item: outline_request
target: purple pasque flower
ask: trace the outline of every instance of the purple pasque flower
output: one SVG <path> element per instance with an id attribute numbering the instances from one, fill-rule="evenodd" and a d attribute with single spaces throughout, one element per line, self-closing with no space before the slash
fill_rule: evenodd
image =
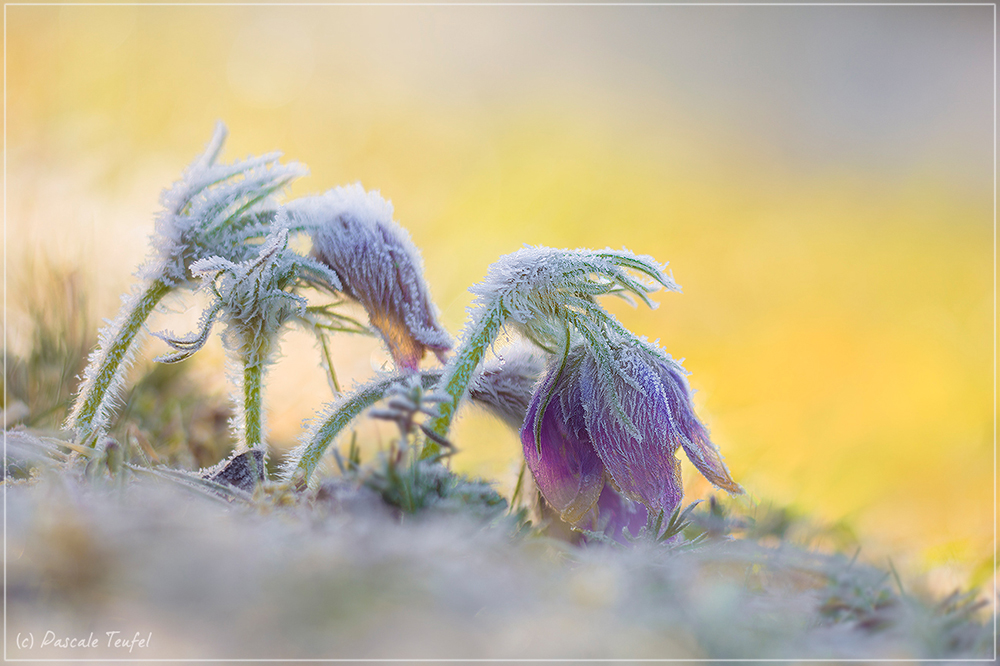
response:
<path id="1" fill-rule="evenodd" d="M 288 216 L 312 234 L 314 257 L 335 272 L 340 279 L 343 293 L 360 302 L 367 312 L 372 326 L 379 332 L 396 364 L 403 369 L 415 370 L 427 349 L 433 350 L 443 361 L 443 353 L 451 348 L 451 338 L 437 320 L 437 312 L 424 279 L 421 258 L 408 233 L 393 220 L 393 206 L 376 191 L 367 192 L 358 184 L 336 188 L 322 195 L 295 200 L 285 206 Z"/>
<path id="2" fill-rule="evenodd" d="M 555 359 L 536 389 L 520 433 L 526 461 L 544 498 L 567 522 L 585 528 L 601 527 L 602 522 L 618 534 L 625 525 L 632 531 L 638 519 L 630 502 L 637 502 L 653 513 L 662 511 L 669 516 L 680 504 L 683 492 L 676 451 L 682 447 L 695 466 L 713 484 L 732 493 L 744 492 L 731 478 L 721 456 L 694 412 L 683 369 L 656 347 L 640 339 L 613 338 L 609 341 L 615 373 L 609 382 L 588 344 L 574 345 L 564 359 Z"/>

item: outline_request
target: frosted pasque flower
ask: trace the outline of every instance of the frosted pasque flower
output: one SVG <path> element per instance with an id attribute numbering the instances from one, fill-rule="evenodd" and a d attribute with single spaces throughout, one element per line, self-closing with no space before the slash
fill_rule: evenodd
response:
<path id="1" fill-rule="evenodd" d="M 613 381 L 607 382 L 589 345 L 575 344 L 563 362 L 554 360 L 531 401 L 521 434 L 526 461 L 544 498 L 568 523 L 592 527 L 607 519 L 619 533 L 623 525 L 635 525 L 632 507 L 609 496 L 598 502 L 609 486 L 628 500 L 640 503 L 651 512 L 672 513 L 680 504 L 683 492 L 676 451 L 682 447 L 696 468 L 713 484 L 732 493 L 742 493 L 740 486 L 733 481 L 707 431 L 695 415 L 683 369 L 655 347 L 640 339 L 609 339 L 616 374 Z M 631 423 L 624 422 L 616 412 L 615 403 L 623 409 Z"/>
<path id="2" fill-rule="evenodd" d="M 378 330 L 396 364 L 403 369 L 415 370 L 428 348 L 443 359 L 443 353 L 451 347 L 450 337 L 437 321 L 437 313 L 424 280 L 420 255 L 406 231 L 393 220 L 393 206 L 376 192 L 366 192 L 359 183 L 332 190 L 322 195 L 295 200 L 286 206 L 287 214 L 312 234 L 314 256 L 338 275 L 346 295 L 360 302 L 367 312 L 372 326 Z"/>
<path id="3" fill-rule="evenodd" d="M 614 534 L 640 520 L 646 511 L 671 513 L 680 503 L 682 490 L 676 451 L 682 446 L 697 467 L 714 484 L 731 492 L 743 492 L 730 477 L 705 429 L 694 414 L 682 369 L 657 347 L 634 335 L 595 300 L 600 295 L 635 296 L 652 307 L 648 294 L 661 287 L 676 291 L 681 289 L 655 260 L 626 251 L 562 250 L 530 246 L 499 259 L 490 268 L 485 279 L 470 290 L 478 295 L 455 357 L 446 366 L 436 389 L 452 398 L 439 404 L 439 415 L 429 426 L 440 436 L 446 436 L 452 418 L 476 368 L 502 328 L 510 324 L 552 356 L 547 373 L 535 388 L 521 431 L 526 461 L 542 494 L 566 521 L 585 529 L 610 528 Z"/>

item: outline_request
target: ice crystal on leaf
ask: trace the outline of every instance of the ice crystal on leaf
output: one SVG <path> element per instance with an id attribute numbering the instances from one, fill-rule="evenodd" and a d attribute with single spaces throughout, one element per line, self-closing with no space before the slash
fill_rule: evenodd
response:
<path id="1" fill-rule="evenodd" d="M 306 168 L 298 163 L 283 165 L 278 162 L 281 152 L 275 152 L 227 164 L 216 163 L 227 134 L 226 128 L 220 122 L 204 153 L 187 168 L 179 181 L 161 195 L 163 210 L 156 221 L 152 256 L 140 273 L 147 279 L 163 279 L 173 286 L 190 280 L 189 269 L 193 263 L 205 257 L 220 256 L 233 261 L 241 261 L 254 252 L 248 240 L 259 239 L 267 235 L 279 207 L 273 196 L 282 191 L 295 179 L 308 173 Z"/>
<path id="2" fill-rule="evenodd" d="M 437 321 L 437 312 L 424 279 L 421 257 L 406 231 L 393 220 L 393 206 L 376 192 L 366 192 L 359 183 L 332 190 L 322 195 L 295 200 L 286 207 L 290 217 L 313 235 L 313 256 L 339 276 L 345 294 L 361 303 L 367 312 L 372 325 L 379 332 L 398 367 L 413 371 L 429 348 L 443 360 L 443 353 L 451 347 L 451 338 Z"/>

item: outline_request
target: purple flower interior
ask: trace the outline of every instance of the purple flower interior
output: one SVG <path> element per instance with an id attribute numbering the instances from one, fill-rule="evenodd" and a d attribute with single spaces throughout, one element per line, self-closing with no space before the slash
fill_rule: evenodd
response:
<path id="1" fill-rule="evenodd" d="M 628 543 L 623 533 L 624 528 L 628 529 L 629 534 L 636 537 L 647 522 L 648 511 L 642 504 L 630 501 L 612 488 L 610 484 L 606 484 L 600 495 L 597 502 L 578 525 L 581 529 L 603 532 L 609 537 L 623 544 Z"/>
<path id="2" fill-rule="evenodd" d="M 560 401 L 554 396 L 548 405 L 542 418 L 539 438 L 540 452 L 535 440 L 535 425 L 547 389 L 555 380 L 558 365 L 550 368 L 547 376 L 533 397 L 521 433 L 525 459 L 539 489 L 546 501 L 559 512 L 563 520 L 573 524 L 581 520 L 596 502 L 604 486 L 604 465 L 589 441 L 579 437 L 574 418 L 567 419 Z M 566 374 L 573 374 L 565 372 L 556 385 L 557 392 L 567 385 Z M 576 406 L 577 413 L 582 411 L 582 406 Z"/>

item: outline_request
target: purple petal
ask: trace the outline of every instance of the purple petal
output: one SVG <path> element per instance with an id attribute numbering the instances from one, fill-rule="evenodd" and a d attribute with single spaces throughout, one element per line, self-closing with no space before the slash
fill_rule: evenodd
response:
<path id="1" fill-rule="evenodd" d="M 586 408 L 586 423 L 593 445 L 618 489 L 628 498 L 642 503 L 650 510 L 672 512 L 680 503 L 683 494 L 678 461 L 674 455 L 679 443 L 671 435 L 670 416 L 666 396 L 657 374 L 644 358 L 630 350 L 620 349 L 619 367 L 622 375 L 609 380 L 601 376 L 596 359 L 589 353 L 584 358 L 579 372 L 582 400 Z M 616 399 L 641 434 L 641 440 L 634 437 L 617 417 L 613 405 Z"/>
<path id="2" fill-rule="evenodd" d="M 660 362 L 656 367 L 666 396 L 669 415 L 671 436 L 682 445 L 688 457 L 698 470 L 714 485 L 735 494 L 740 494 L 744 491 L 731 477 L 718 449 L 711 441 L 707 430 L 694 413 L 687 382 L 679 370 L 670 363 Z"/>
<path id="3" fill-rule="evenodd" d="M 566 367 L 557 382 L 558 363 L 554 363 L 535 393 L 529 406 L 521 436 L 526 462 L 534 477 L 536 484 L 546 501 L 560 513 L 562 519 L 573 524 L 579 522 L 596 503 L 604 485 L 604 466 L 588 440 L 577 435 L 580 430 L 575 422 L 583 423 L 583 405 L 577 402 L 567 417 L 558 392 L 574 385 L 572 367 Z M 541 405 L 554 382 L 556 393 L 549 402 L 542 417 L 539 437 L 540 452 L 535 440 L 535 427 Z"/>

